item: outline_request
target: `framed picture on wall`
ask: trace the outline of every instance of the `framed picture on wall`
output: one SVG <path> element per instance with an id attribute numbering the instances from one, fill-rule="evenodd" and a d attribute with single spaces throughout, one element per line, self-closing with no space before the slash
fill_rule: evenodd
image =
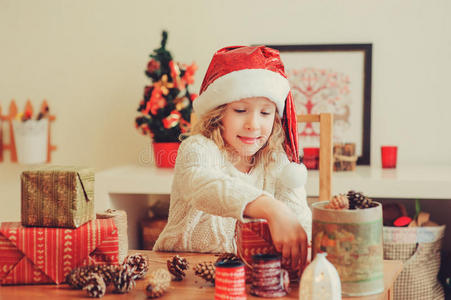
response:
<path id="1" fill-rule="evenodd" d="M 372 50 L 372 44 L 321 44 L 317 45 L 267 45 L 270 47 L 279 50 L 291 86 L 297 114 L 317 114 L 325 112 L 334 113 L 334 143 L 356 143 L 357 164 L 364 165 L 370 165 L 371 88 Z M 299 123 L 299 136 L 300 150 L 304 147 L 319 147 L 319 123 Z"/>

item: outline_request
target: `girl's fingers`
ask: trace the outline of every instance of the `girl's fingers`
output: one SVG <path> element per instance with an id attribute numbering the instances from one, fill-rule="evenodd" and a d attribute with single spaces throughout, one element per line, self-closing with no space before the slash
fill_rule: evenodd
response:
<path id="1" fill-rule="evenodd" d="M 304 267 L 307 261 L 308 244 L 309 243 L 304 243 L 301 245 L 300 252 L 300 257 L 301 263 Z"/>
<path id="2" fill-rule="evenodd" d="M 289 259 L 291 255 L 291 248 L 287 245 L 288 246 L 284 246 L 282 249 L 282 255 L 284 258 Z"/>
<path id="3" fill-rule="evenodd" d="M 299 266 L 300 254 L 301 254 L 299 250 L 299 244 L 298 246 L 297 244 L 292 247 L 291 256 L 291 264 L 293 269 L 297 268 L 298 264 Z"/>
<path id="4" fill-rule="evenodd" d="M 277 252 L 282 253 L 282 244 L 280 243 L 274 243 L 274 246 Z"/>

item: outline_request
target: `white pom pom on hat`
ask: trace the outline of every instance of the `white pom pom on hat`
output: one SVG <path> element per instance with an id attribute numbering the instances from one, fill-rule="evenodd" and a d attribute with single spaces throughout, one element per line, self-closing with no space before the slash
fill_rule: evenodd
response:
<path id="1" fill-rule="evenodd" d="M 297 188 L 301 187 L 305 185 L 307 181 L 307 170 L 304 164 L 290 163 L 284 167 L 279 176 L 279 179 L 283 185 L 289 188 Z"/>

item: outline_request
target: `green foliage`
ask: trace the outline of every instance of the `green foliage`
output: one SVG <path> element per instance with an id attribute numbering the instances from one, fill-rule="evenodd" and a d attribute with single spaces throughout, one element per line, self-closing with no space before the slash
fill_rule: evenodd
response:
<path id="1" fill-rule="evenodd" d="M 419 199 L 415 199 L 415 215 L 414 220 L 416 220 L 418 216 L 421 211 L 421 206 L 420 201 Z"/>

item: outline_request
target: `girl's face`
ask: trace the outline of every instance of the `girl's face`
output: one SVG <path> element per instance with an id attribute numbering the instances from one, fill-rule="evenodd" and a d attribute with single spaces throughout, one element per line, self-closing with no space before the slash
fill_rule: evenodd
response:
<path id="1" fill-rule="evenodd" d="M 272 131 L 276 110 L 276 105 L 271 101 L 264 97 L 247 98 L 227 104 L 224 113 L 222 120 L 223 129 L 222 136 L 225 142 L 235 150 L 241 158 L 250 158 L 266 143 Z"/>

